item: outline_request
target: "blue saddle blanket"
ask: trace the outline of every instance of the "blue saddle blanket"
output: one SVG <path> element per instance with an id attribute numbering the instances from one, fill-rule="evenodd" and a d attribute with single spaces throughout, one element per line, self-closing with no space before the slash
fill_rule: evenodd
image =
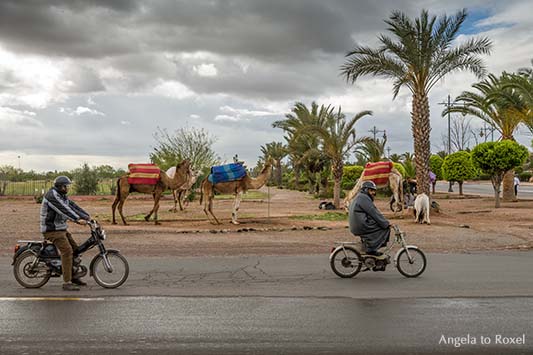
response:
<path id="1" fill-rule="evenodd" d="M 246 171 L 242 164 L 238 163 L 233 163 L 225 165 L 211 167 L 211 173 L 208 177 L 209 181 L 214 184 L 222 182 L 227 182 L 236 180 L 240 179 L 246 175 Z"/>

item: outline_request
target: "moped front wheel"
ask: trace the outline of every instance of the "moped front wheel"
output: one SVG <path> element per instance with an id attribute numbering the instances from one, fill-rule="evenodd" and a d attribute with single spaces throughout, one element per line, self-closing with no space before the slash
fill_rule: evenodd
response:
<path id="1" fill-rule="evenodd" d="M 105 288 L 116 288 L 122 285 L 127 280 L 129 273 L 129 266 L 127 260 L 117 251 L 108 250 L 107 254 L 105 257 L 101 255 L 96 256 L 91 263 L 90 270 L 91 274 L 98 285 Z"/>
<path id="2" fill-rule="evenodd" d="M 399 272 L 406 277 L 411 278 L 418 277 L 425 271 L 427 263 L 426 256 L 420 249 L 416 248 L 409 247 L 402 250 L 398 255 L 396 262 L 397 267 Z"/>
<path id="3" fill-rule="evenodd" d="M 16 260 L 14 266 L 14 276 L 17 282 L 22 286 L 26 288 L 40 288 L 48 282 L 51 276 L 49 267 L 44 262 L 35 260 L 38 258 L 31 250 L 26 250 L 19 255 Z"/>
<path id="4" fill-rule="evenodd" d="M 358 251 L 350 247 L 343 247 L 345 248 L 340 248 L 334 251 L 330 259 L 330 265 L 335 274 L 342 278 L 349 278 L 353 277 L 359 273 L 361 269 L 362 265 L 362 257 Z"/>

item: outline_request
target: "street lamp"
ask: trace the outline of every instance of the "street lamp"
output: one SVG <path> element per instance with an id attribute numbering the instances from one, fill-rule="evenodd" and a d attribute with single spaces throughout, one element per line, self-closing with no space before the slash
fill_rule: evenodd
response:
<path id="1" fill-rule="evenodd" d="M 18 168 L 20 171 L 21 167 L 21 157 L 22 156 L 18 155 Z"/>
<path id="2" fill-rule="evenodd" d="M 494 141 L 494 132 L 496 129 L 494 126 L 490 125 L 490 127 L 487 127 L 486 123 L 484 121 L 483 128 L 480 128 L 480 132 L 479 134 L 481 138 L 485 137 L 484 140 L 484 142 L 486 142 L 488 136 L 487 131 L 490 131 L 491 135 L 491 141 Z"/>

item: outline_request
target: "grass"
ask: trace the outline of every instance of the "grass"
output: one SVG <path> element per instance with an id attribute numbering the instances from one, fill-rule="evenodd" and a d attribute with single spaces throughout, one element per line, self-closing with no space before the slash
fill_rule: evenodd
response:
<path id="1" fill-rule="evenodd" d="M 348 215 L 346 213 L 342 212 L 327 212 L 323 214 L 304 215 L 294 216 L 289 217 L 290 219 L 303 220 L 313 220 L 334 221 L 345 221 L 348 219 Z"/>

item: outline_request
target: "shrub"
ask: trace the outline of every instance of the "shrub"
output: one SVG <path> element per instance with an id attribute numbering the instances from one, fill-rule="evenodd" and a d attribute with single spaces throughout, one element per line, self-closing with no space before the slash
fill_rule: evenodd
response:
<path id="1" fill-rule="evenodd" d="M 400 163 L 393 162 L 393 167 L 397 169 L 399 171 L 403 178 L 405 178 L 406 174 L 406 171 L 403 165 Z"/>
<path id="2" fill-rule="evenodd" d="M 95 195 L 97 191 L 98 185 L 99 180 L 97 176 L 97 172 L 93 169 L 91 169 L 87 163 L 84 163 L 81 169 L 76 169 L 74 177 L 74 185 L 76 194 L 85 195 Z"/>
<path id="3" fill-rule="evenodd" d="M 344 166 L 343 169 L 343 176 L 341 184 L 341 189 L 344 190 L 350 190 L 354 187 L 361 175 L 365 167 L 357 165 L 352 165 L 354 166 Z"/>
<path id="4" fill-rule="evenodd" d="M 460 196 L 462 194 L 462 185 L 463 181 L 471 179 L 476 176 L 477 176 L 477 172 L 472 162 L 471 156 L 469 152 L 463 151 L 459 151 L 446 156 L 442 165 L 442 169 L 443 178 L 448 181 L 455 181 L 459 183 Z"/>
<path id="5" fill-rule="evenodd" d="M 438 155 L 432 155 L 430 158 L 429 167 L 430 165 L 430 170 L 437 176 L 437 180 L 443 180 L 442 167 L 444 161 L 445 160 Z"/>
<path id="6" fill-rule="evenodd" d="M 529 180 L 533 175 L 533 173 L 530 171 L 525 171 L 521 173 L 520 172 L 519 177 L 520 181 L 526 182 L 530 181 Z"/>

